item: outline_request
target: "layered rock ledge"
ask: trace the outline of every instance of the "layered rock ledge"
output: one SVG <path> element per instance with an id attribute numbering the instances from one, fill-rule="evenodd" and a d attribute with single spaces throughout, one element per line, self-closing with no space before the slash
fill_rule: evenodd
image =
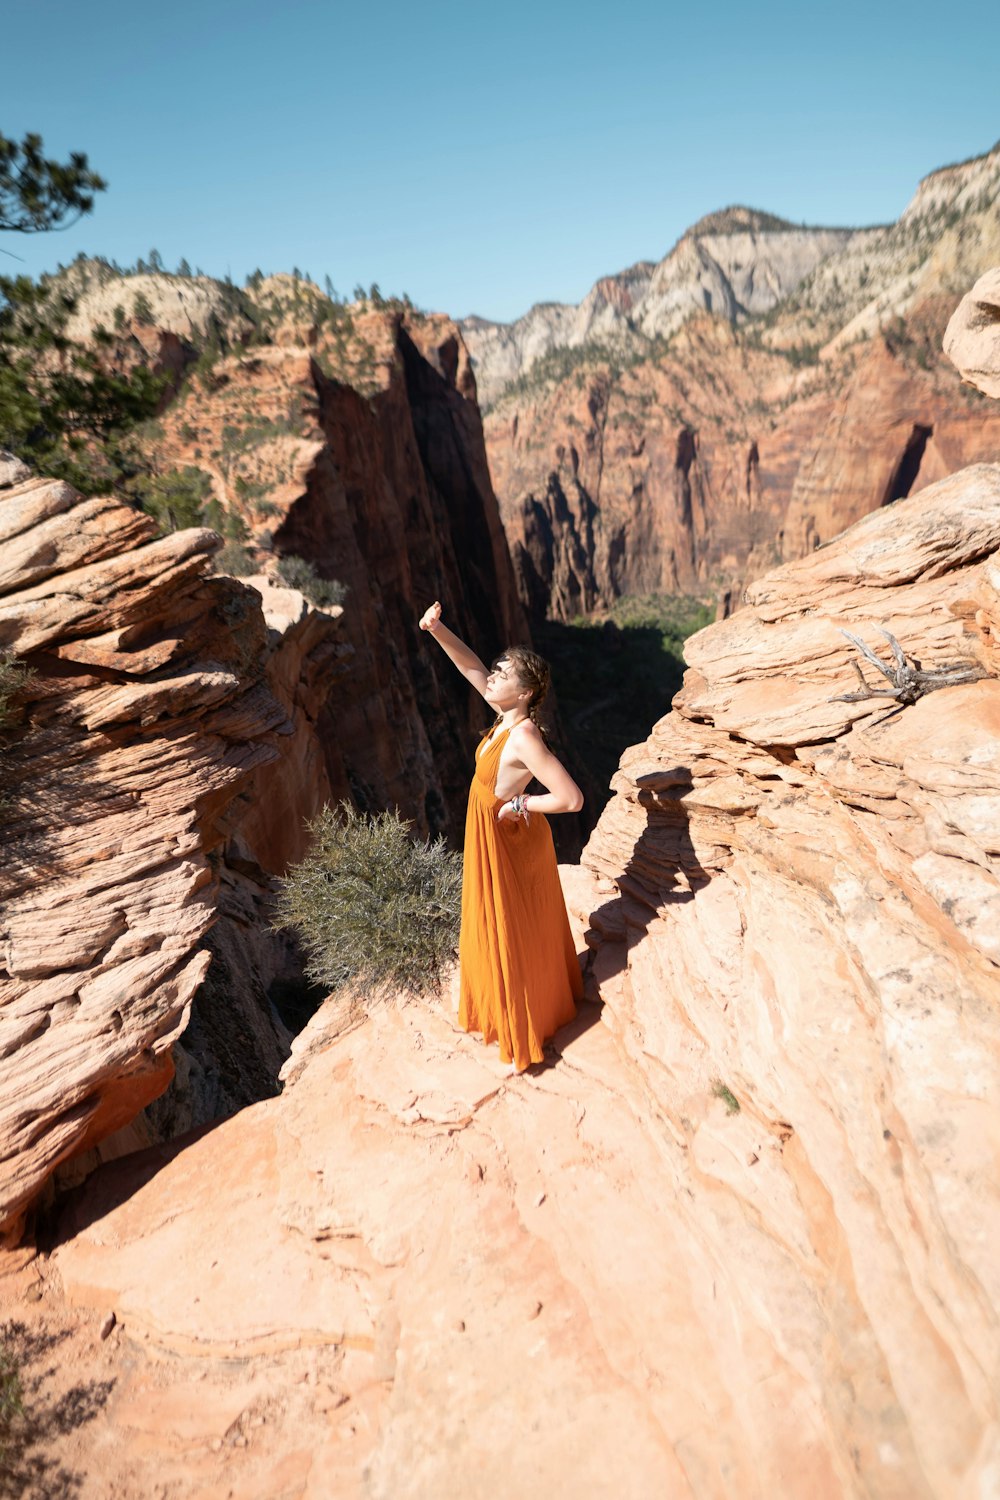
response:
<path id="1" fill-rule="evenodd" d="M 63 482 L 25 477 L 12 468 L 0 497 L 0 649 L 15 651 L 31 668 L 24 721 L 3 747 L 2 967 L 0 971 L 0 1225 L 14 1230 L 20 1213 L 58 1166 L 111 1136 L 165 1089 L 175 1071 L 172 1053 L 209 965 L 208 929 L 224 911 L 246 932 L 255 920 L 254 900 L 231 854 L 232 807 L 295 729 L 295 704 L 278 702 L 265 677 L 266 640 L 259 596 L 231 578 L 206 576 L 220 538 L 198 529 L 159 537 L 151 520 L 114 499 L 84 499 Z M 215 1025 L 218 1036 L 238 1034 L 243 1074 L 243 1102 L 270 1076 L 270 1093 L 287 1046 L 258 981 L 235 987 Z"/>
<path id="2" fill-rule="evenodd" d="M 828 1489 L 785 1480 L 738 1493 L 957 1497 L 994 1494 L 998 1469 L 997 1405 L 1000 1362 L 1000 1149 L 995 1101 L 1000 1093 L 1000 553 L 1000 466 L 980 465 L 865 519 L 810 557 L 772 573 L 747 590 L 747 608 L 688 641 L 689 672 L 671 713 L 623 758 L 610 801 L 583 857 L 609 894 L 592 916 L 591 940 L 608 1023 L 646 1086 L 666 1182 L 696 1261 L 713 1274 L 704 1332 L 716 1354 L 727 1347 L 741 1444 L 776 1459 L 775 1406 L 797 1410 L 801 1445 L 829 1456 Z M 833 701 L 859 688 L 848 629 L 892 663 L 882 626 L 927 670 L 963 659 L 993 674 L 898 706 L 890 698 Z M 865 664 L 869 685 L 887 682 Z M 720 1122 L 715 1099 L 732 1111 Z"/>

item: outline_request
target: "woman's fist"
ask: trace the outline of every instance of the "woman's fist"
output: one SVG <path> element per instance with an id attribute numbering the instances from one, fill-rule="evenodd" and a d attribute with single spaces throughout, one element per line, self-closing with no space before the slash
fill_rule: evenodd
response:
<path id="1" fill-rule="evenodd" d="M 419 621 L 419 625 L 422 630 L 433 632 L 441 621 L 441 605 L 439 601 L 435 601 L 425 612 Z"/>

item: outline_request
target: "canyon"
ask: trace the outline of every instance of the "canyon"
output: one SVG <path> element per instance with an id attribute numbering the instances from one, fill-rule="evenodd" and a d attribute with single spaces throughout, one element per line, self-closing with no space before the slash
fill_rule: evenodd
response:
<path id="1" fill-rule="evenodd" d="M 701 224 L 698 286 L 742 288 L 730 320 L 651 267 L 633 268 L 635 303 L 660 288 L 670 347 L 649 361 L 607 360 L 492 405 L 484 442 L 470 357 L 454 322 L 371 299 L 345 310 L 296 277 L 261 278 L 245 295 L 79 269 L 81 328 L 120 322 L 120 351 L 170 375 L 161 417 L 141 435 L 158 468 L 206 475 L 218 526 L 167 531 L 119 497 L 85 497 L 0 455 L 0 644 L 31 669 L 0 752 L 4 845 L 0 990 L 0 1320 L 27 1395 L 4 1459 L 25 1494 L 369 1497 L 606 1495 L 811 1500 L 991 1500 L 1000 1490 L 997 1087 L 1000 983 L 1000 491 L 996 272 L 982 266 L 996 153 L 926 179 L 903 227 L 839 235 L 817 260 L 767 241 L 753 306 L 738 238 L 792 233 L 742 210 Z M 516 1080 L 456 1022 L 457 975 L 419 997 L 355 985 L 294 1020 L 281 1003 L 302 972 L 290 938 L 267 926 L 274 879 L 304 850 L 308 819 L 328 800 L 402 809 L 420 833 L 456 834 L 477 722 L 469 696 L 415 627 L 429 596 L 481 652 L 528 633 L 528 614 L 560 616 L 665 586 L 715 595 L 721 618 L 687 642 L 684 687 L 643 741 L 626 750 L 580 863 L 560 871 L 586 977 L 586 1000 L 538 1069 Z M 282 580 L 277 563 L 299 558 L 343 600 L 323 606 Z M 788 354 L 821 342 L 816 364 Z"/>
<path id="2" fill-rule="evenodd" d="M 686 683 L 673 708 L 622 760 L 611 801 L 564 887 L 587 972 L 588 998 L 536 1072 L 512 1081 L 489 1050 L 457 1029 L 455 978 L 424 998 L 358 989 L 327 1000 L 294 1043 L 281 1091 L 210 1130 L 104 1164 L 50 1214 L 46 1254 L 26 1245 L 3 1258 L 0 1297 L 20 1339 L 45 1441 L 26 1431 L 21 1452 L 82 1483 L 82 1493 L 213 1495 L 489 1496 L 503 1483 L 529 1498 L 572 1483 L 595 1495 L 958 1498 L 995 1493 L 1000 1290 L 992 1248 L 1000 1228 L 996 1134 L 1000 775 L 1000 465 L 978 465 L 860 521 L 837 541 L 760 579 L 741 612 L 691 638 Z M 848 630 L 888 662 L 885 628 L 930 672 L 962 660 L 972 679 L 905 703 L 860 694 Z M 72 1388 L 84 1415 L 57 1433 L 48 1417 Z M 64 1351 L 58 1367 L 40 1362 L 48 1339 Z"/>
<path id="3" fill-rule="evenodd" d="M 485 425 L 489 461 L 524 603 L 533 616 L 568 620 L 637 593 L 686 593 L 712 601 L 723 615 L 737 606 L 747 584 L 778 562 L 800 557 L 875 508 L 914 492 L 964 465 L 1000 456 L 1000 418 L 974 385 L 960 384 L 941 356 L 941 338 L 957 298 L 1000 257 L 1000 148 L 978 159 L 929 174 L 896 225 L 860 231 L 797 231 L 745 210 L 731 210 L 690 231 L 656 270 L 638 284 L 634 270 L 602 282 L 572 314 L 540 308 L 506 330 L 462 323 L 481 388 L 491 392 Z M 712 297 L 710 315 L 701 293 L 707 265 L 728 267 L 732 289 L 756 267 L 770 267 L 776 243 L 799 246 L 781 271 L 754 279 L 754 292 Z M 670 316 L 662 326 L 642 312 L 658 281 L 673 288 Z M 613 325 L 590 316 L 596 298 L 617 309 Z M 547 329 L 544 358 L 532 331 L 540 318 Z M 513 365 L 500 354 L 524 335 Z"/>
<path id="4" fill-rule="evenodd" d="M 349 799 L 362 808 L 396 806 L 424 834 L 458 829 L 477 723 L 465 686 L 416 625 L 429 597 L 441 597 L 450 621 L 485 651 L 522 634 L 512 576 L 486 468 L 477 410 L 454 384 L 453 336 L 427 331 L 428 361 L 390 316 L 371 315 L 392 364 L 369 397 L 329 380 L 295 344 L 281 349 L 265 371 L 220 365 L 202 421 L 230 423 L 252 380 L 257 424 L 292 398 L 313 402 L 307 435 L 267 432 L 267 459 L 295 471 L 289 504 L 276 520 L 290 552 L 321 566 L 333 555 L 348 592 L 344 606 L 323 611 L 265 575 L 255 589 L 211 567 L 221 539 L 207 528 L 158 534 L 154 521 L 120 499 L 90 498 L 8 462 L 0 495 L 0 646 L 30 668 L 21 724 L 4 750 L 3 966 L 0 981 L 4 1085 L 0 1107 L 0 1225 L 16 1236 L 23 1212 L 59 1168 L 64 1183 L 96 1160 L 205 1123 L 273 1092 L 290 1037 L 274 998 L 302 988 L 301 961 L 267 925 L 274 880 L 306 849 L 308 820 L 326 803 Z"/>

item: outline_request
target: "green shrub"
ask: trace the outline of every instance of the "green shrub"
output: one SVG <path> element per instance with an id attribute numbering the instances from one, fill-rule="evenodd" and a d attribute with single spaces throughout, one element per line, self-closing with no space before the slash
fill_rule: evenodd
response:
<path id="1" fill-rule="evenodd" d="M 216 572 L 223 573 L 237 578 L 253 575 L 259 571 L 257 564 L 245 547 L 239 541 L 229 540 L 215 556 L 214 565 Z"/>
<path id="2" fill-rule="evenodd" d="M 342 605 L 348 592 L 347 586 L 337 580 L 328 580 L 319 576 L 314 567 L 308 560 L 290 553 L 279 560 L 277 570 L 283 582 L 289 587 L 297 589 L 312 603 L 321 608 Z"/>
<path id="3" fill-rule="evenodd" d="M 405 821 L 394 811 L 365 816 L 344 802 L 337 810 L 328 806 L 309 826 L 313 841 L 305 858 L 280 883 L 277 925 L 295 929 L 307 958 L 306 973 L 310 980 L 334 990 L 354 979 L 388 983 L 416 992 L 432 984 L 456 948 L 461 916 L 462 857 L 447 850 L 443 840 L 414 840 Z"/>
<path id="4" fill-rule="evenodd" d="M 205 508 L 212 494 L 212 484 L 209 474 L 195 466 L 186 466 L 180 470 L 173 470 L 160 475 L 144 475 L 133 481 L 130 488 L 144 510 L 156 520 L 164 533 L 205 525 Z"/>
<path id="5" fill-rule="evenodd" d="M 138 324 L 151 325 L 156 321 L 148 298 L 141 290 L 135 297 L 133 303 L 133 316 Z"/>
<path id="6" fill-rule="evenodd" d="M 740 1103 L 728 1086 L 720 1078 L 712 1081 L 712 1092 L 714 1096 L 720 1098 L 725 1105 L 727 1114 L 735 1114 L 741 1111 Z"/>
<path id="7" fill-rule="evenodd" d="M 5 1346 L 0 1344 L 0 1431 L 14 1417 L 23 1413 L 23 1391 L 18 1364 L 15 1355 Z"/>
<path id="8" fill-rule="evenodd" d="M 16 720 L 15 699 L 24 688 L 29 680 L 31 675 L 27 668 L 10 653 L 5 651 L 0 651 L 0 731 L 11 726 Z"/>

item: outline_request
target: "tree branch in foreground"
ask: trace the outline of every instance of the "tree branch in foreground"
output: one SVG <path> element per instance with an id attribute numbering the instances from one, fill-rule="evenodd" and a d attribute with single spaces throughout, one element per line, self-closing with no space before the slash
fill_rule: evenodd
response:
<path id="1" fill-rule="evenodd" d="M 970 659 L 925 671 L 908 662 L 905 654 L 897 639 L 883 627 L 879 627 L 880 634 L 888 641 L 894 660 L 894 666 L 887 665 L 856 635 L 846 630 L 840 632 L 852 643 L 861 656 L 878 670 L 891 686 L 885 687 L 870 687 L 858 662 L 852 663 L 861 685 L 860 691 L 835 696 L 827 701 L 857 702 L 878 697 L 892 698 L 902 705 L 910 705 L 931 691 L 979 680 L 989 675 L 981 665 Z"/>

